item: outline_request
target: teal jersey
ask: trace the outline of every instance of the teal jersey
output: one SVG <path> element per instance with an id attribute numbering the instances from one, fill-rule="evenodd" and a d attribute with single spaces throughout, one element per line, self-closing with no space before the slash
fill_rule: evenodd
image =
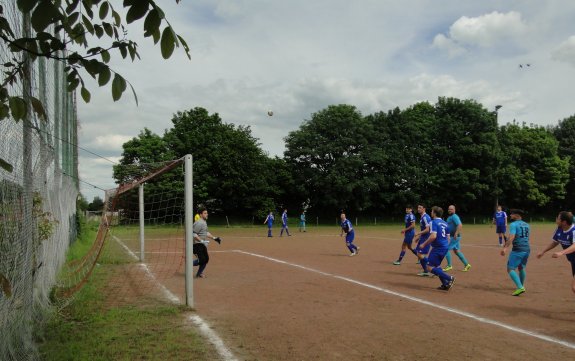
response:
<path id="1" fill-rule="evenodd" d="M 449 233 L 451 237 L 455 237 L 457 228 L 462 223 L 458 215 L 457 214 L 453 214 L 448 217 L 446 221 L 448 225 L 449 231 Z"/>
<path id="2" fill-rule="evenodd" d="M 510 234 L 515 236 L 513 243 L 512 251 L 525 252 L 530 251 L 529 239 L 530 231 L 530 226 L 525 222 L 521 220 L 517 220 L 512 222 L 510 226 Z"/>

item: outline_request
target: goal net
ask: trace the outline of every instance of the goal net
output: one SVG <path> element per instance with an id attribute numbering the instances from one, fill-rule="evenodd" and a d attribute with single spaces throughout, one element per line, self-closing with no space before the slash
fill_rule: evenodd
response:
<path id="1" fill-rule="evenodd" d="M 191 286 L 186 296 L 186 281 L 191 282 L 192 277 L 186 277 L 186 234 L 192 234 L 186 231 L 186 226 L 190 227 L 193 220 L 191 201 L 191 173 L 191 156 L 187 156 L 181 159 L 168 162 L 149 164 L 121 165 L 115 166 L 115 176 L 122 182 L 117 188 L 106 192 L 103 210 L 96 239 L 92 247 L 82 259 L 68 263 L 63 271 L 63 283 L 58 290 L 58 297 L 68 297 L 78 290 L 90 279 L 90 275 L 97 273 L 100 287 L 104 290 L 100 296 L 102 301 L 111 306 L 131 304 L 142 305 L 161 302 L 182 303 L 192 306 Z M 185 179 L 189 179 L 187 187 Z M 190 169 L 187 173 L 184 168 Z"/>

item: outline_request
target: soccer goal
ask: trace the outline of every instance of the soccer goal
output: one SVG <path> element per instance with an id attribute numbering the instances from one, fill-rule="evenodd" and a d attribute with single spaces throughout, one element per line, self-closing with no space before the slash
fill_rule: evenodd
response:
<path id="1" fill-rule="evenodd" d="M 176 303 L 184 303 L 190 307 L 194 307 L 193 290 L 193 275 L 192 228 L 193 224 L 192 155 L 187 155 L 180 159 L 162 163 L 119 165 L 114 166 L 114 177 L 121 182 L 117 188 L 107 191 L 105 195 L 104 206 L 96 239 L 92 247 L 82 259 L 68 263 L 66 270 L 70 285 L 62 290 L 69 295 L 79 289 L 93 272 L 100 272 L 98 279 L 105 279 L 103 286 L 106 302 L 113 304 L 124 304 L 169 301 Z"/>

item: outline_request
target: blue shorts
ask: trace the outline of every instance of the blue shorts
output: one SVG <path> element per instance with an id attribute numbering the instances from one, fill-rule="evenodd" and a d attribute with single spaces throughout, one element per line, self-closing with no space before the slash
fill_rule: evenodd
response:
<path id="1" fill-rule="evenodd" d="M 427 264 L 432 267 L 438 267 L 440 266 L 442 261 L 448 252 L 448 248 L 433 248 L 429 254 L 427 258 L 428 258 L 428 260 Z"/>
<path id="2" fill-rule="evenodd" d="M 496 233 L 498 234 L 502 233 L 506 233 L 506 228 L 508 228 L 504 225 L 497 225 L 496 228 Z"/>
<path id="3" fill-rule="evenodd" d="M 448 246 L 448 250 L 458 250 L 460 249 L 460 245 L 461 235 L 458 235 L 460 236 L 450 238 L 450 242 Z"/>
<path id="4" fill-rule="evenodd" d="M 415 232 L 411 231 L 405 233 L 403 243 L 405 243 L 409 245 L 411 245 L 413 241 L 415 234 Z"/>
<path id="5" fill-rule="evenodd" d="M 519 267 L 525 268 L 530 254 L 530 251 L 511 251 L 511 252 L 508 259 L 507 266 L 508 270 L 513 270 Z"/>
<path id="6" fill-rule="evenodd" d="M 420 245 L 424 243 L 429 237 L 427 234 L 425 238 L 421 237 L 420 238 L 418 242 L 418 244 L 416 248 L 417 252 L 421 254 L 428 254 L 430 250 L 431 246 L 431 244 L 429 244 L 424 248 L 420 248 Z"/>
<path id="7" fill-rule="evenodd" d="M 353 231 L 351 232 L 346 234 L 346 243 L 348 243 L 348 244 L 353 242 L 354 238 L 354 236 L 355 236 Z"/>

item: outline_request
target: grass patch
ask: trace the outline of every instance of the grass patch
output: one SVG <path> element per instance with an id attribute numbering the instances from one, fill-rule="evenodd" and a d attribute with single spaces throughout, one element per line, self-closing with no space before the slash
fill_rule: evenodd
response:
<path id="1" fill-rule="evenodd" d="M 51 315 L 37 334 L 38 344 L 42 360 L 50 361 L 83 360 L 97 361 L 104 360 L 214 360 L 219 358 L 217 353 L 211 345 L 205 341 L 188 322 L 186 315 L 190 313 L 189 309 L 181 306 L 148 302 L 144 305 L 111 307 L 106 301 L 105 287 L 114 275 L 114 265 L 102 263 L 95 268 L 89 280 L 80 291 L 75 294 L 73 300 L 63 308 Z M 97 230 L 97 224 L 85 228 L 85 232 L 81 236 L 71 247 L 67 256 L 68 260 L 80 259 L 92 246 Z"/>

